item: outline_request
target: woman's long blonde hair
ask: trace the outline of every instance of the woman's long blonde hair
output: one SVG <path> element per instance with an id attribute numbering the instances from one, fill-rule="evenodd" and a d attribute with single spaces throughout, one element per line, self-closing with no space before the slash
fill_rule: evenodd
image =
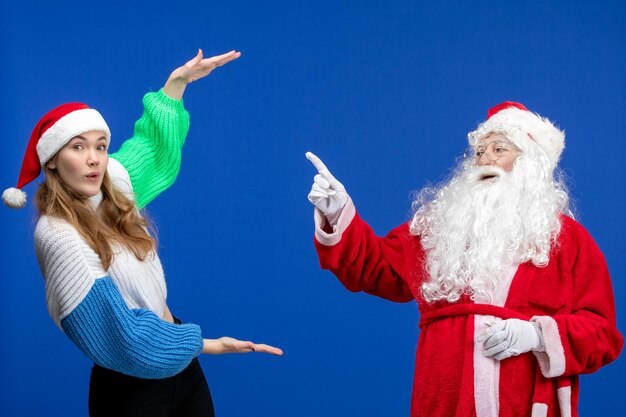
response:
<path id="1" fill-rule="evenodd" d="M 99 256 L 105 271 L 109 269 L 113 259 L 113 243 L 119 243 L 132 251 L 136 258 L 143 261 L 156 246 L 156 242 L 147 232 L 148 224 L 147 220 L 140 216 L 135 209 L 135 204 L 113 185 L 106 171 L 104 175 L 101 189 L 103 196 L 97 213 L 91 208 L 89 200 L 76 194 L 63 183 L 56 170 L 43 166 L 46 179 L 39 187 L 36 193 L 35 200 L 40 213 L 63 219 L 72 225 Z"/>

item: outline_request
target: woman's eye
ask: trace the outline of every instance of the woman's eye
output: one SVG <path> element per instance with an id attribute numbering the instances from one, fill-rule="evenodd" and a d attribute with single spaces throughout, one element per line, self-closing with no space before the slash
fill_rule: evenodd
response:
<path id="1" fill-rule="evenodd" d="M 99 145 L 97 149 L 101 151 L 106 151 L 106 145 Z"/>
<path id="2" fill-rule="evenodd" d="M 82 150 L 83 148 L 84 147 L 80 144 L 75 144 L 74 146 L 73 144 L 73 149 L 78 150 Z"/>

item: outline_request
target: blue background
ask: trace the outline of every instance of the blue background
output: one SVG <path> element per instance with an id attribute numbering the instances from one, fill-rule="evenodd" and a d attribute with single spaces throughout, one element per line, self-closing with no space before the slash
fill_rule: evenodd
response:
<path id="1" fill-rule="evenodd" d="M 160 253 L 168 281 L 170 309 L 181 318 L 201 324 L 206 338 L 226 335 L 274 344 L 286 350 L 283 358 L 252 354 L 201 357 L 219 416 L 401 416 L 409 413 L 418 314 L 414 303 L 396 304 L 362 294 L 350 295 L 329 272 L 320 270 L 312 242 L 312 208 L 306 198 L 315 171 L 303 155 L 309 149 L 318 154 L 347 188 L 361 214 L 380 235 L 410 217 L 411 192 L 444 179 L 466 147 L 466 134 L 482 121 L 489 107 L 504 100 L 517 100 L 554 121 L 568 132 L 562 166 L 568 178 L 579 218 L 605 253 L 613 278 L 620 329 L 624 330 L 625 271 L 624 202 L 626 107 L 626 8 L 623 2 L 466 2 L 366 1 L 255 2 L 231 0 L 227 2 L 0 2 L 1 75 L 0 128 L 4 146 L 0 166 L 1 189 L 14 185 L 31 129 L 45 112 L 64 101 L 84 101 L 101 112 L 111 127 L 113 151 L 132 133 L 133 122 L 140 116 L 142 94 L 160 89 L 171 70 L 189 60 L 200 46 L 207 56 L 238 49 L 243 57 L 188 87 L 184 100 L 192 119 L 178 182 L 147 208 L 159 231 Z M 0 308 L 0 415 L 86 416 L 90 363 L 53 324 L 46 312 L 43 284 L 31 241 L 35 215 L 32 205 L 26 210 L 1 209 Z M 581 381 L 581 415 L 617 415 L 626 405 L 621 387 L 626 368 L 624 358 Z M 36 185 L 25 187 L 32 198 Z"/>

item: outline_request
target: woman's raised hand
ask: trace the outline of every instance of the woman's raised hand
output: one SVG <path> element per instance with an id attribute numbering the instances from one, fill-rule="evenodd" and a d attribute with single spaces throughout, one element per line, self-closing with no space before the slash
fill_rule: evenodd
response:
<path id="1" fill-rule="evenodd" d="M 182 98 L 186 85 L 201 78 L 205 77 L 211 73 L 215 68 L 222 66 L 240 57 L 241 53 L 234 50 L 227 53 L 203 59 L 203 54 L 200 48 L 197 55 L 182 66 L 174 70 L 171 74 L 163 88 L 164 93 L 170 97 L 179 100 Z"/>

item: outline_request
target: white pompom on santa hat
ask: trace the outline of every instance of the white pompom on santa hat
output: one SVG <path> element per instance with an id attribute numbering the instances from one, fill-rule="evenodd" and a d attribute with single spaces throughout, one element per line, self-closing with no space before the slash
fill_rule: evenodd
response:
<path id="1" fill-rule="evenodd" d="M 546 153 L 552 170 L 556 167 L 565 145 L 565 133 L 554 126 L 550 120 L 530 111 L 522 104 L 510 101 L 506 101 L 489 109 L 486 121 L 479 125 L 474 132 L 469 133 L 468 138 L 471 146 L 475 146 L 479 139 L 493 133 L 501 133 L 519 146 L 522 140 L 532 140 Z"/>
<path id="2" fill-rule="evenodd" d="M 2 195 L 3 202 L 10 208 L 24 208 L 26 203 L 26 193 L 21 189 L 39 176 L 42 167 L 68 142 L 73 138 L 85 132 L 95 130 L 104 132 L 108 144 L 110 140 L 110 130 L 104 119 L 99 112 L 82 103 L 73 102 L 63 104 L 48 112 L 36 125 L 31 135 L 25 154 L 17 184 L 17 186 L 5 190 Z"/>

